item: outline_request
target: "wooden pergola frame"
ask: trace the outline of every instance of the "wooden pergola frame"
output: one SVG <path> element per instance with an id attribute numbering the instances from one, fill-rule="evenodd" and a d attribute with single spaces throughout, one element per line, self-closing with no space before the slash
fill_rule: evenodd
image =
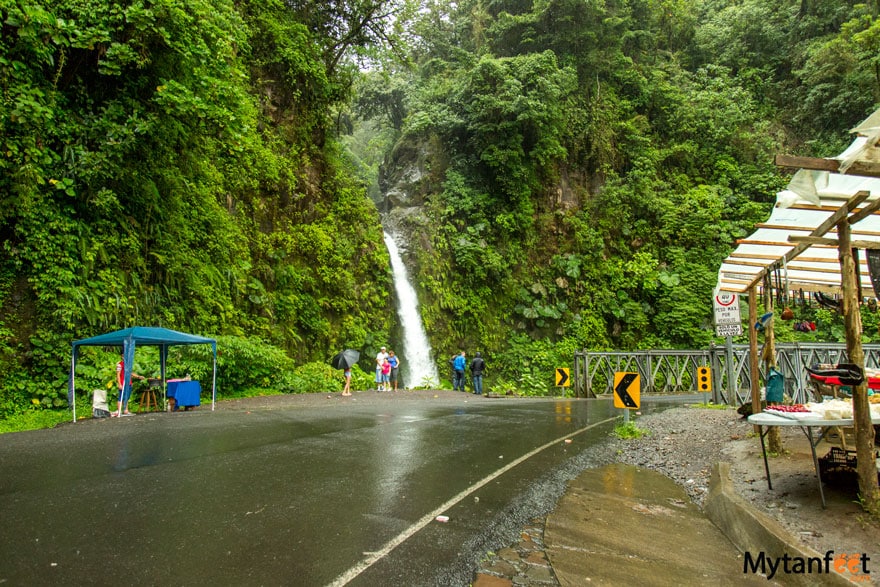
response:
<path id="1" fill-rule="evenodd" d="M 852 226 L 880 211 L 880 197 L 869 201 L 870 191 L 859 191 L 836 207 L 798 205 L 798 208 L 819 209 L 832 213 L 820 225 L 812 229 L 793 225 L 758 225 L 758 228 L 786 229 L 792 232 L 807 232 L 808 234 L 788 235 L 787 243 L 767 242 L 768 246 L 794 246 L 779 258 L 768 254 L 766 259 L 758 259 L 752 254 L 747 260 L 733 256 L 726 264 L 746 268 L 762 267 L 750 280 L 748 275 L 743 279 L 732 273 L 725 274 L 725 281 L 748 293 L 751 390 L 753 413 L 760 412 L 759 363 L 757 339 L 757 301 L 758 289 L 781 265 L 799 268 L 815 273 L 839 274 L 842 295 L 840 308 L 844 319 L 849 360 L 864 369 L 864 353 L 861 341 L 862 328 L 860 311 L 862 271 L 858 270 L 854 249 L 880 249 L 880 232 L 856 230 Z M 876 472 L 874 450 L 874 432 L 867 392 L 867 377 L 863 382 L 853 388 L 853 418 L 857 455 L 860 491 L 863 501 L 876 511 L 880 503 L 880 491 Z M 783 168 L 840 173 L 841 164 L 840 160 L 778 155 L 775 159 L 776 166 Z M 880 179 L 880 164 L 868 161 L 854 161 L 844 170 L 846 174 Z M 800 256 L 811 247 L 833 247 L 837 249 L 838 271 L 827 258 Z M 772 322 L 767 328 L 767 341 L 772 349 Z M 813 277 L 810 283 L 798 284 L 821 288 L 818 278 Z M 765 244 L 744 239 L 737 244 Z"/>

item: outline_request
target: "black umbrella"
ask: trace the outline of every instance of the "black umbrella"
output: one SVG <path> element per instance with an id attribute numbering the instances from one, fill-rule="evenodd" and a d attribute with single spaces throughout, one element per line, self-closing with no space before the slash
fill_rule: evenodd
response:
<path id="1" fill-rule="evenodd" d="M 359 360 L 360 352 L 352 349 L 346 349 L 332 358 L 330 362 L 332 367 L 339 369 L 349 369 Z"/>

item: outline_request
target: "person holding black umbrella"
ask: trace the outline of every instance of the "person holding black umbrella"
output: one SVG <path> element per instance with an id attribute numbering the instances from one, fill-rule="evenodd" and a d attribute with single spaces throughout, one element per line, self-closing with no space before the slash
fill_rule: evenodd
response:
<path id="1" fill-rule="evenodd" d="M 351 396 L 350 387 L 352 373 L 351 372 L 352 366 L 357 363 L 360 357 L 360 352 L 353 349 L 346 349 L 333 357 L 330 362 L 333 367 L 344 371 L 345 383 L 342 396 Z"/>

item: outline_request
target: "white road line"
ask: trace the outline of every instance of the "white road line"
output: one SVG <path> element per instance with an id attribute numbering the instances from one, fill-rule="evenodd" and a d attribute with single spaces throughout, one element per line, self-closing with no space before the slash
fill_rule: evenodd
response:
<path id="1" fill-rule="evenodd" d="M 597 426 L 613 421 L 617 417 L 613 417 L 596 423 L 549 442 L 537 448 L 517 459 L 461 492 L 431 512 L 421 518 L 407 529 L 392 539 L 377 551 L 368 553 L 368 557 L 335 579 L 328 587 L 341 587 L 347 584 L 384 557 L 388 555 L 391 551 L 430 523 L 439 515 L 446 511 L 472 493 L 521 463 L 542 451 L 563 441 L 583 433 Z"/>

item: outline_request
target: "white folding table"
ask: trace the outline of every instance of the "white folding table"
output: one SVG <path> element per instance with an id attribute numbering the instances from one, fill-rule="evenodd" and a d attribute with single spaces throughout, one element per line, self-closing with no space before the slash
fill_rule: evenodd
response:
<path id="1" fill-rule="evenodd" d="M 772 490 L 769 467 L 765 443 L 765 436 L 773 426 L 797 426 L 803 431 L 809 442 L 823 508 L 826 506 L 819 464 L 816 452 L 816 446 L 823 440 L 829 429 L 836 427 L 845 428 L 853 426 L 853 419 L 839 419 L 829 420 L 816 417 L 799 418 L 795 417 L 787 417 L 766 412 L 762 412 L 748 417 L 748 422 L 758 426 L 768 486 Z M 820 428 L 819 436 L 814 436 L 812 428 Z"/>

